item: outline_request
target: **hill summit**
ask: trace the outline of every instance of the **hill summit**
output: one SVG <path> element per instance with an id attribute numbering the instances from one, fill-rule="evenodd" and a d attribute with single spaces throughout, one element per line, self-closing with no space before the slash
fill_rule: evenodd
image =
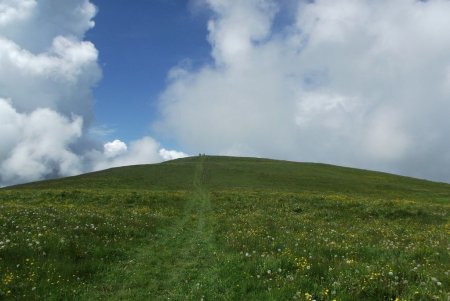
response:
<path id="1" fill-rule="evenodd" d="M 213 156 L 195 156 L 163 162 L 158 164 L 140 165 L 121 167 L 66 178 L 37 182 L 16 186 L 14 188 L 31 189 L 126 189 L 159 191 L 164 190 L 187 190 L 192 189 L 196 166 L 201 161 L 204 167 L 203 185 L 213 190 L 230 189 L 296 192 L 334 192 L 355 194 L 384 195 L 398 196 L 427 195 L 431 192 L 440 193 L 444 196 L 450 195 L 450 185 L 379 172 L 315 163 L 304 163 L 266 159 L 241 157 Z"/>

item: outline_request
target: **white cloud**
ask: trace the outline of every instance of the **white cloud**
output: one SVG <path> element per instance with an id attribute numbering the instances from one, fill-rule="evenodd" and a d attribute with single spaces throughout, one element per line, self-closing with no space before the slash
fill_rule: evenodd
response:
<path id="1" fill-rule="evenodd" d="M 276 13 L 288 9 L 278 2 L 267 0 L 241 1 L 206 0 L 213 13 L 208 26 L 213 62 L 196 70 L 178 67 L 169 79 L 170 83 L 161 97 L 161 117 L 157 124 L 162 133 L 171 135 L 190 153 L 200 152 L 263 156 L 304 161 L 317 161 L 390 171 L 415 176 L 450 181 L 449 143 L 447 138 L 450 133 L 449 71 L 450 61 L 450 40 L 444 33 L 450 31 L 450 1 L 442 0 L 421 1 L 411 0 L 389 1 L 330 0 L 298 1 L 298 10 L 292 20 L 278 20 Z"/>
<path id="2" fill-rule="evenodd" d="M 4 26 L 14 21 L 26 19 L 30 14 L 32 9 L 36 6 L 36 0 L 3 0 L 0 4 L 0 26 Z"/>
<path id="3" fill-rule="evenodd" d="M 7 101 L 0 99 L 0 135 L 2 142 L 0 149 L 0 183 L 11 183 L 36 180 L 46 176 L 52 176 L 71 175 L 79 173 L 81 164 L 79 157 L 71 151 L 70 145 L 80 137 L 82 132 L 82 118 L 75 116 L 69 119 L 49 109 L 38 109 L 29 114 L 18 113 Z"/>
<path id="4" fill-rule="evenodd" d="M 276 11 L 276 6 L 271 1 L 262 1 L 256 0 L 240 1 L 212 0 L 207 2 L 211 8 L 216 14 L 216 18 L 211 19 L 208 23 L 209 36 L 209 40 L 213 47 L 213 55 L 217 63 L 230 64 L 238 64 L 243 60 L 247 59 L 247 55 L 251 54 L 252 42 L 262 40 L 268 36 L 272 19 Z"/>
<path id="5" fill-rule="evenodd" d="M 125 152 L 127 151 L 127 145 L 123 142 L 117 139 L 115 140 L 104 144 L 104 153 L 107 158 L 112 158 L 124 153 Z"/>
<path id="6" fill-rule="evenodd" d="M 386 109 L 378 112 L 373 117 L 367 129 L 367 133 L 365 143 L 367 153 L 371 155 L 374 158 L 378 158 L 384 160 L 397 160 L 407 154 L 408 150 L 412 145 L 412 137 L 410 137 L 409 131 L 402 127 L 402 116 L 401 112 L 397 112 L 393 109 L 387 107 Z"/>
<path id="7" fill-rule="evenodd" d="M 159 155 L 161 156 L 164 161 L 177 159 L 187 157 L 188 155 L 182 152 L 177 151 L 173 150 L 168 150 L 164 148 L 161 148 L 159 151 Z"/>
<path id="8" fill-rule="evenodd" d="M 93 169 L 96 170 L 128 165 L 133 165 L 154 163 L 188 156 L 186 154 L 172 150 L 167 150 L 161 147 L 157 141 L 150 137 L 143 137 L 141 139 L 131 142 L 129 148 L 124 142 L 117 140 L 112 141 L 105 144 L 103 153 L 96 151 L 91 151 L 88 157 L 93 164 Z"/>
<path id="9" fill-rule="evenodd" d="M 87 167 L 82 154 L 85 140 L 84 133 L 92 120 L 92 109 L 91 90 L 102 75 L 97 63 L 98 52 L 93 44 L 82 40 L 85 30 L 92 26 L 91 19 L 95 14 L 95 7 L 86 0 L 72 0 L 62 3 L 52 0 L 36 1 L 20 0 L 10 0 L 1 2 L 0 10 L 0 99 L 0 115 L 1 119 L 0 138 L 2 142 L 0 149 L 0 181 L 2 185 L 41 179 L 47 177 L 73 175 L 84 171 Z"/>
<path id="10" fill-rule="evenodd" d="M 86 32 L 95 25 L 93 18 L 97 11 L 95 6 L 88 0 L 67 0 L 63 1 L 57 0 L 3 0 L 0 9 L 0 20 L 5 18 L 5 22 L 0 22 L 0 35 L 9 40 L 12 40 L 22 48 L 28 49 L 31 53 L 40 53 L 45 52 L 52 43 L 55 37 L 64 36 L 82 40 Z"/>
<path id="11" fill-rule="evenodd" d="M 101 77 L 101 71 L 98 65 L 98 51 L 92 43 L 84 40 L 85 32 L 94 26 L 93 18 L 97 11 L 95 6 L 87 0 L 2 0 L 0 4 L 0 175 L 0 186 L 59 176 L 66 176 L 113 166 L 159 162 L 163 160 L 159 153 L 159 144 L 151 138 L 146 138 L 130 143 L 130 147 L 118 140 L 105 144 L 103 149 L 99 137 L 99 128 L 92 128 L 93 114 L 92 89 Z"/>
<path id="12" fill-rule="evenodd" d="M 11 99 L 17 109 L 21 111 L 29 112 L 38 107 L 46 107 L 67 114 L 73 113 L 84 116 L 89 123 L 92 118 L 91 87 L 100 79 L 100 70 L 97 64 L 97 51 L 91 43 L 60 36 L 55 38 L 49 50 L 39 54 L 34 54 L 20 47 L 12 41 L 4 39 L 0 36 L 0 66 L 2 71 L 0 75 L 0 96 L 7 97 Z"/>
<path id="13" fill-rule="evenodd" d="M 160 162 L 162 161 L 158 153 L 159 143 L 150 137 L 145 137 L 141 139 L 131 142 L 129 148 L 124 142 L 117 140 L 105 144 L 104 151 L 102 152 L 95 150 L 91 151 L 88 155 L 89 160 L 92 162 L 93 170 L 97 170 L 120 166 L 153 163 Z M 116 145 L 116 148 L 121 150 L 120 153 L 117 153 L 112 157 L 108 149 L 112 144 Z"/>

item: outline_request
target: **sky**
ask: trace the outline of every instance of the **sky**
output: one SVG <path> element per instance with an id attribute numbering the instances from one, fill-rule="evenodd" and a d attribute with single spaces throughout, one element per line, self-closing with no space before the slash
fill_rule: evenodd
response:
<path id="1" fill-rule="evenodd" d="M 0 0 L 0 151 L 0 186 L 56 177 L 68 176 L 123 165 L 154 163 L 200 153 L 223 155 L 252 156 L 307 162 L 319 162 L 388 172 L 450 183 L 450 17 L 450 0 L 379 0 L 278 0 L 136 0 L 132 1 L 82 0 Z"/>
<path id="2" fill-rule="evenodd" d="M 178 0 L 134 1 L 135 5 L 130 5 L 130 1 L 122 0 L 113 1 L 103 0 L 92 1 L 98 8 L 98 12 L 95 18 L 96 26 L 86 33 L 86 39 L 94 43 L 99 51 L 99 63 L 102 67 L 103 77 L 98 85 L 94 90 L 96 123 L 98 127 L 113 130 L 109 138 L 120 137 L 128 141 L 138 139 L 144 135 L 151 134 L 150 122 L 157 117 L 158 97 L 165 87 L 167 73 L 174 66 L 188 60 L 193 64 L 201 65 L 209 60 L 209 45 L 206 38 L 207 32 L 205 25 L 207 21 L 205 14 L 198 10 L 188 1 Z"/>

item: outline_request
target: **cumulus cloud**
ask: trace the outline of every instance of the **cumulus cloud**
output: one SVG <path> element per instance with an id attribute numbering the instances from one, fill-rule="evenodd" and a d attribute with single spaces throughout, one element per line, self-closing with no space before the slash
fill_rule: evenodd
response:
<path id="1" fill-rule="evenodd" d="M 65 1 L 49 0 L 3 0 L 0 6 L 0 33 L 3 37 L 16 43 L 22 48 L 27 49 L 34 53 L 38 53 L 45 52 L 52 43 L 55 37 L 72 37 L 78 40 L 82 40 L 86 32 L 95 25 L 93 18 L 97 11 L 96 7 L 88 0 L 69 0 Z"/>
<path id="2" fill-rule="evenodd" d="M 8 183 L 21 182 L 37 179 L 45 176 L 62 174 L 67 175 L 72 175 L 80 172 L 80 158 L 70 150 L 69 145 L 81 137 L 82 127 L 82 118 L 76 117 L 69 119 L 49 109 L 37 109 L 29 114 L 18 113 L 7 101 L 0 99 L 0 136 L 2 139 L 2 145 L 0 148 L 0 156 L 3 160 L 0 163 L 0 181 Z"/>
<path id="3" fill-rule="evenodd" d="M 0 26 L 3 26 L 15 20 L 22 20 L 27 18 L 32 10 L 36 4 L 36 2 L 32 0 L 17 1 L 13 0 L 4 0 L 0 5 Z"/>
<path id="4" fill-rule="evenodd" d="M 92 89 L 98 82 L 101 77 L 101 70 L 98 64 L 98 52 L 94 44 L 84 40 L 85 32 L 95 25 L 93 19 L 97 11 L 96 7 L 88 0 L 2 0 L 0 6 L 0 186 L 52 177 L 73 175 L 97 169 L 121 165 L 149 163 L 162 161 L 163 157 L 159 155 L 160 145 L 149 137 L 130 143 L 130 147 L 118 140 L 105 144 L 103 150 L 101 142 L 90 137 L 90 133 L 95 132 L 93 126 Z"/>
<path id="5" fill-rule="evenodd" d="M 117 139 L 115 140 L 104 144 L 104 152 L 106 157 L 111 158 L 116 157 L 121 154 L 125 153 L 127 150 L 128 149 L 126 144 L 123 142 Z"/>
<path id="6" fill-rule="evenodd" d="M 159 150 L 159 154 L 163 160 L 167 161 L 168 160 L 172 160 L 187 157 L 188 155 L 182 152 L 177 151 L 173 150 L 168 150 L 164 148 L 162 148 Z"/>
<path id="7" fill-rule="evenodd" d="M 291 1 L 288 8 L 282 2 L 266 0 L 235 1 L 205 0 L 205 4 L 212 14 L 207 26 L 213 62 L 196 69 L 177 67 L 170 72 L 169 83 L 160 100 L 162 117 L 154 126 L 163 133 L 171 135 L 190 153 L 202 152 L 271 157 L 304 161 L 316 161 L 374 169 L 439 180 L 450 181 L 449 139 L 450 127 L 450 91 L 449 86 L 450 40 L 444 33 L 450 31 L 450 0 L 419 1 L 415 0 L 402 0 L 398 1 L 342 0 Z M 285 12 L 292 3 L 296 1 L 296 13 L 288 19 Z"/>
<path id="8" fill-rule="evenodd" d="M 96 150 L 91 151 L 88 155 L 91 162 L 93 162 L 95 170 L 128 165 L 134 165 L 158 162 L 175 159 L 188 156 L 186 154 L 173 150 L 167 150 L 161 147 L 160 143 L 150 137 L 143 137 L 141 139 L 131 142 L 129 148 L 125 142 L 118 140 L 111 141 L 105 144 L 103 152 Z"/>

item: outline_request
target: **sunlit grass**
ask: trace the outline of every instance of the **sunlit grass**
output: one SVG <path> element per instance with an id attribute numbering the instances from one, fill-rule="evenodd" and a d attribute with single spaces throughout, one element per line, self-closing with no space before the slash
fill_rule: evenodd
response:
<path id="1" fill-rule="evenodd" d="M 138 246 L 158 228 L 163 227 L 178 216 L 183 193 L 137 193 L 129 192 L 111 193 L 87 191 L 5 191 L 1 193 L 0 222 L 0 296 L 18 300 L 34 298 L 44 300 L 74 299 L 77 294 L 83 291 L 85 286 L 89 283 L 97 281 L 96 275 L 113 263 L 130 259 L 130 251 Z"/>
<path id="2" fill-rule="evenodd" d="M 450 284 L 450 185 L 429 182 L 378 173 L 320 165 L 241 158 L 202 157 L 180 160 L 148 167 L 142 166 L 111 170 L 79 177 L 40 183 L 0 191 L 0 300 L 284 300 L 448 300 Z"/>
<path id="3" fill-rule="evenodd" d="M 232 299 L 238 300 L 247 293 L 255 300 L 396 300 L 443 300 L 447 299 L 450 282 L 449 238 L 450 224 L 448 218 L 448 206 L 425 204 L 408 200 L 387 200 L 365 199 L 356 200 L 336 194 L 315 196 L 302 194 L 238 193 L 213 193 L 218 244 L 223 246 L 220 254 L 224 263 L 222 270 L 223 275 L 239 273 L 239 277 L 228 277 L 228 286 L 236 288 Z"/>

